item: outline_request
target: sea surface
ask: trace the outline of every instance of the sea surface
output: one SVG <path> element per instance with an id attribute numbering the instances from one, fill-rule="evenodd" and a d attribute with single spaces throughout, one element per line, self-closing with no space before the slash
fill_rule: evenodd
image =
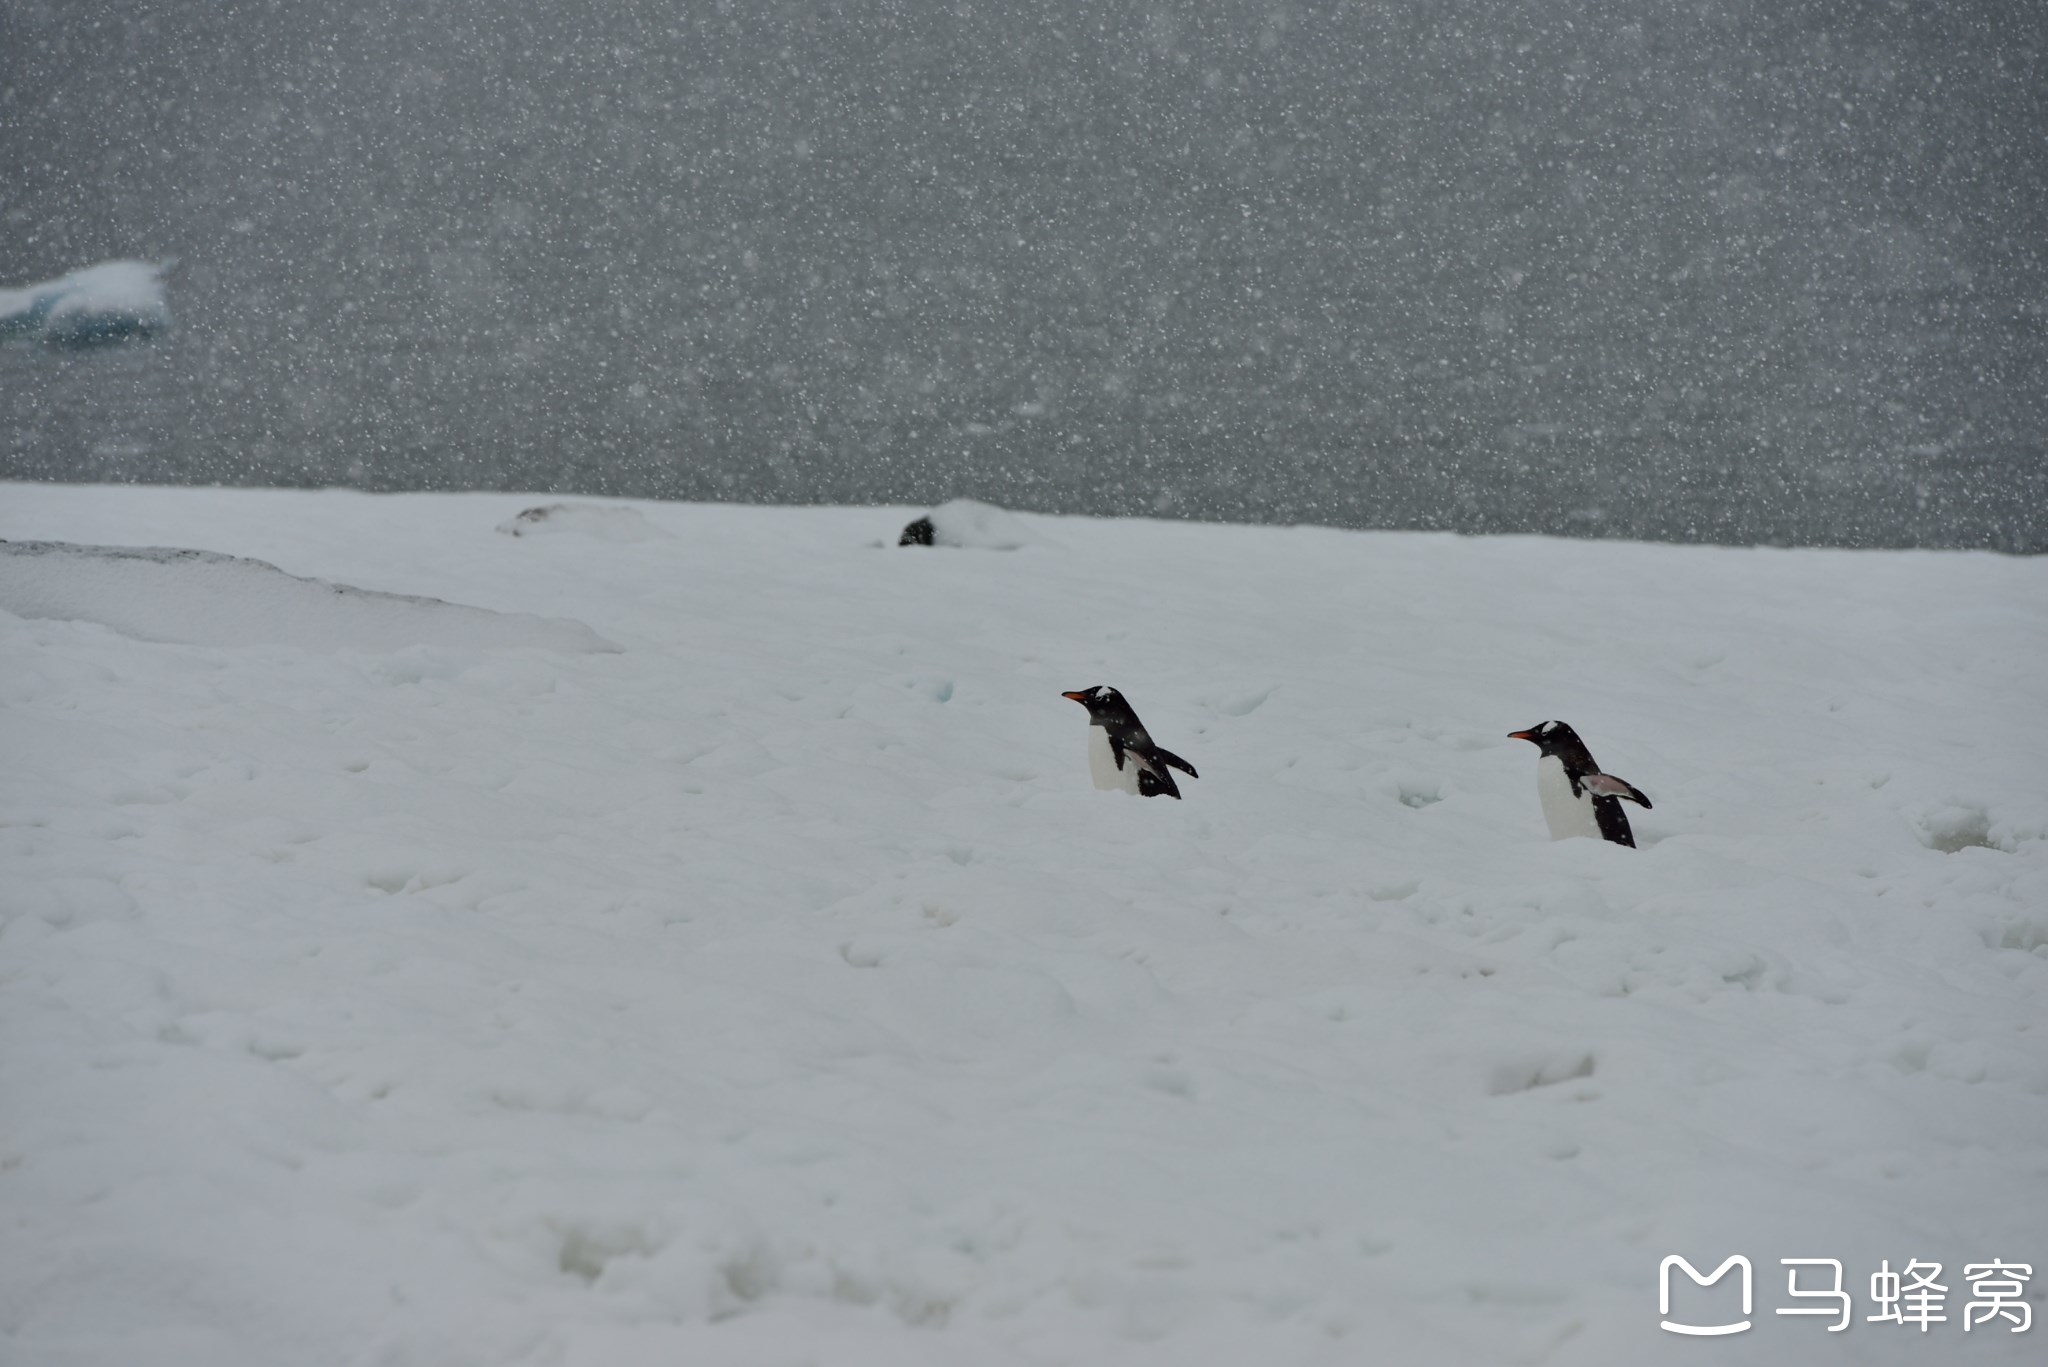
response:
<path id="1" fill-rule="evenodd" d="M 1125 10 L 1088 3 L 399 3 L 162 7 L 17 0 L 0 21 L 0 283 L 23 284 L 110 257 L 169 258 L 174 333 L 156 343 L 78 352 L 0 345 L 0 478 L 495 489 L 774 502 L 927 502 L 963 495 L 1045 511 L 1750 543 L 2048 549 L 2048 30 L 2000 4 L 1890 7 L 1823 2 L 1296 5 L 1220 0 Z"/>

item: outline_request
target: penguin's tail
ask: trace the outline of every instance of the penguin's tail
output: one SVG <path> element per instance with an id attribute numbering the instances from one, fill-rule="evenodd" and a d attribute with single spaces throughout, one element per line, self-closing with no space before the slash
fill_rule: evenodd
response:
<path id="1" fill-rule="evenodd" d="M 1163 770 L 1156 771 L 1149 767 L 1140 766 L 1138 773 L 1138 792 L 1140 796 L 1149 797 L 1164 795 L 1180 801 L 1181 795 L 1171 776 Z"/>

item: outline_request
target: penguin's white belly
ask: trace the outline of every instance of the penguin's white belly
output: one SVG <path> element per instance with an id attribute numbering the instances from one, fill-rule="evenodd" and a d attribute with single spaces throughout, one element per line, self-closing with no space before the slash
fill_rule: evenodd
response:
<path id="1" fill-rule="evenodd" d="M 1539 759 L 1537 779 L 1538 795 L 1553 840 L 1579 837 L 1602 838 L 1593 802 L 1589 796 L 1575 795 L 1562 761 L 1554 756 L 1545 755 Z"/>
<path id="2" fill-rule="evenodd" d="M 1102 727 L 1090 724 L 1088 728 L 1088 754 L 1091 777 L 1097 789 L 1119 790 L 1134 795 L 1138 793 L 1138 765 L 1129 759 L 1122 770 L 1118 769 L 1107 731 Z"/>

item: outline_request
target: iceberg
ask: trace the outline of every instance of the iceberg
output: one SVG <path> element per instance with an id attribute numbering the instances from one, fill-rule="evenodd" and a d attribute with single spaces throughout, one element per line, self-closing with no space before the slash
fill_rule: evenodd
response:
<path id="1" fill-rule="evenodd" d="M 163 276 L 174 263 L 116 259 L 74 271 L 56 279 L 17 288 L 0 288 L 0 338 L 21 336 L 59 346 L 84 347 L 151 338 L 168 329 L 170 320 L 163 289 Z"/>

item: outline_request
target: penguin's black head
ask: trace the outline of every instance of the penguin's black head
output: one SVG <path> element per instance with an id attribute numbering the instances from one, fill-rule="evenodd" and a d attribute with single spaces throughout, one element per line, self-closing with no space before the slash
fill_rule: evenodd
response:
<path id="1" fill-rule="evenodd" d="M 1585 747 L 1576 733 L 1568 724 L 1554 720 L 1547 720 L 1525 730 L 1508 733 L 1509 738 L 1526 740 L 1538 746 L 1540 752 L 1546 755 L 1584 751 Z"/>
<path id="2" fill-rule="evenodd" d="M 1062 696 L 1081 704 L 1088 709 L 1092 719 L 1099 722 L 1111 720 L 1122 721 L 1135 719 L 1127 702 L 1116 689 L 1106 686 L 1094 686 L 1088 688 L 1065 692 Z"/>

